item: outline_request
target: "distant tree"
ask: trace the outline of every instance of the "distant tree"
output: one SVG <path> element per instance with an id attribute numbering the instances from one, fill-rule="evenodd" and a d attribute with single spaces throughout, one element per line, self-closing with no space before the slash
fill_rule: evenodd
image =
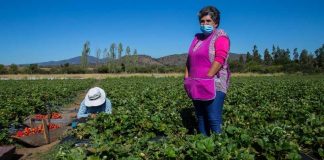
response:
<path id="1" fill-rule="evenodd" d="M 137 49 L 134 49 L 133 56 L 134 54 L 134 62 L 136 66 L 139 62 L 138 63 L 139 58 L 137 53 Z"/>
<path id="2" fill-rule="evenodd" d="M 114 43 L 112 43 L 110 47 L 110 55 L 111 59 L 114 59 L 112 60 L 116 59 L 116 55 L 115 52 L 116 48 L 116 44 Z"/>
<path id="3" fill-rule="evenodd" d="M 126 55 L 129 56 L 130 56 L 130 54 L 131 50 L 129 46 L 127 46 L 126 51 Z"/>
<path id="4" fill-rule="evenodd" d="M 285 52 L 283 49 L 282 62 L 282 64 L 285 64 L 290 63 L 290 50 L 288 49 L 287 48 Z"/>
<path id="5" fill-rule="evenodd" d="M 30 74 L 34 74 L 38 72 L 39 71 L 38 64 L 30 64 L 28 68 L 28 70 Z"/>
<path id="6" fill-rule="evenodd" d="M 273 58 L 274 64 L 277 64 L 284 65 L 288 63 L 290 63 L 290 53 L 289 49 L 283 50 L 285 49 L 280 49 L 280 48 L 278 45 L 277 48 L 276 47 L 273 53 Z"/>
<path id="7" fill-rule="evenodd" d="M 293 53 L 293 58 L 294 62 L 298 63 L 299 55 L 298 50 L 297 52 L 297 48 L 294 48 Z"/>
<path id="8" fill-rule="evenodd" d="M 322 47 L 321 47 L 315 51 L 315 53 L 316 59 L 315 57 L 316 61 L 316 66 L 318 66 L 320 68 L 324 69 L 324 45 L 323 43 Z"/>
<path id="9" fill-rule="evenodd" d="M 64 63 L 66 64 L 60 65 L 61 67 L 61 73 L 65 73 L 65 74 L 70 72 L 70 64 L 68 63 Z"/>
<path id="10" fill-rule="evenodd" d="M 299 60 L 300 64 L 304 65 L 308 63 L 308 51 L 305 49 L 303 49 L 300 54 Z"/>
<path id="11" fill-rule="evenodd" d="M 246 59 L 246 63 L 248 63 L 252 61 L 252 57 L 250 53 L 251 52 L 247 52 Z"/>
<path id="12" fill-rule="evenodd" d="M 105 48 L 103 52 L 103 56 L 102 54 L 104 60 L 105 59 L 106 60 L 105 63 L 108 64 L 108 60 L 110 59 L 110 54 L 107 48 Z"/>
<path id="13" fill-rule="evenodd" d="M 0 74 L 7 74 L 7 71 L 6 67 L 2 64 L 0 64 Z"/>
<path id="14" fill-rule="evenodd" d="M 252 50 L 253 56 L 253 61 L 257 63 L 261 63 L 261 57 L 259 53 L 256 45 L 253 46 L 253 52 Z"/>
<path id="15" fill-rule="evenodd" d="M 278 45 L 276 48 L 276 51 L 274 59 L 274 63 L 277 64 L 281 64 L 281 59 L 282 55 L 281 57 L 282 52 L 281 54 L 282 51 Z"/>
<path id="16" fill-rule="evenodd" d="M 66 68 L 67 68 L 71 65 L 68 63 L 66 63 L 63 65 L 65 69 Z"/>
<path id="17" fill-rule="evenodd" d="M 229 63 L 229 64 L 231 67 L 231 72 L 241 72 L 244 68 L 243 64 L 244 66 L 244 64 L 239 62 L 239 60 L 231 60 Z"/>
<path id="18" fill-rule="evenodd" d="M 311 52 L 309 55 L 308 53 L 308 57 L 307 61 L 308 65 L 312 66 L 312 67 L 316 65 L 316 62 L 313 54 Z"/>
<path id="19" fill-rule="evenodd" d="M 244 59 L 242 53 L 239 58 L 239 64 L 244 64 Z"/>
<path id="20" fill-rule="evenodd" d="M 271 55 L 272 54 L 274 64 L 278 64 L 278 58 L 279 56 L 278 51 L 274 45 L 273 44 L 272 51 Z M 279 48 L 278 46 L 277 48 Z"/>
<path id="21" fill-rule="evenodd" d="M 126 64 L 129 64 L 130 62 L 130 60 L 131 56 L 130 58 L 131 50 L 129 46 L 127 46 L 126 49 L 126 56 L 127 54 L 126 59 Z"/>
<path id="22" fill-rule="evenodd" d="M 81 65 L 83 68 L 87 68 L 88 62 L 88 57 L 90 54 L 90 42 L 88 41 L 86 41 L 83 46 L 82 54 L 81 59 Z"/>
<path id="23" fill-rule="evenodd" d="M 125 72 L 126 71 L 125 64 L 123 63 L 121 63 L 121 68 L 122 72 Z"/>
<path id="24" fill-rule="evenodd" d="M 122 43 L 119 43 L 118 48 L 118 59 L 121 59 L 123 50 L 123 46 Z"/>
<path id="25" fill-rule="evenodd" d="M 138 49 L 134 49 L 134 50 L 133 54 L 136 55 L 138 55 L 137 50 Z"/>
<path id="26" fill-rule="evenodd" d="M 11 64 L 9 67 L 9 73 L 12 74 L 18 74 L 18 66 L 15 64 Z"/>
<path id="27" fill-rule="evenodd" d="M 264 64 L 267 65 L 271 65 L 273 60 L 268 50 L 269 49 L 265 49 L 264 54 Z"/>
<path id="28" fill-rule="evenodd" d="M 96 62 L 96 66 L 98 67 L 100 62 L 100 58 L 101 50 L 99 47 L 96 52 L 96 59 L 97 57 Z"/>

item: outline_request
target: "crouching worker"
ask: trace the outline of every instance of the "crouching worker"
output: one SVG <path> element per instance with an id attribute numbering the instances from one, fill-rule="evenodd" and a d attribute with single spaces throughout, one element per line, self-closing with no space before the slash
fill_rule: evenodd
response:
<path id="1" fill-rule="evenodd" d="M 94 87 L 89 90 L 86 95 L 85 98 L 80 105 L 80 107 L 77 116 L 78 119 L 83 118 L 92 118 L 96 117 L 96 114 L 100 112 L 104 112 L 110 114 L 112 113 L 112 106 L 110 101 L 107 97 L 106 99 L 106 94 L 104 90 L 98 87 Z"/>

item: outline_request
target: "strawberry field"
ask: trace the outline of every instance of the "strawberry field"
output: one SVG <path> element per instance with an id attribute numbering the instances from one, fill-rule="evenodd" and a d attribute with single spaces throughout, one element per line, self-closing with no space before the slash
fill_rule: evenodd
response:
<path id="1" fill-rule="evenodd" d="M 197 133 L 194 111 L 190 100 L 186 95 L 183 89 L 182 78 L 162 78 L 146 77 L 112 78 L 102 80 L 99 84 L 107 93 L 108 98 L 112 101 L 113 109 L 113 115 L 100 114 L 94 119 L 90 120 L 86 123 L 80 123 L 76 129 L 70 131 L 68 135 L 79 141 L 88 142 L 75 148 L 75 143 L 64 143 L 58 146 L 56 151 L 51 154 L 56 159 L 201 159 L 301 159 L 305 155 L 320 159 L 324 157 L 323 147 L 324 143 L 324 76 L 279 76 L 277 77 L 235 77 L 231 79 L 231 85 L 225 102 L 223 114 L 223 134 L 205 137 Z M 50 109 L 54 111 L 59 111 L 62 105 L 71 103 L 80 91 L 88 90 L 95 80 L 37 80 L 33 81 L 23 80 L 13 81 L 0 81 L 0 138 L 1 144 L 13 143 L 9 137 L 10 127 L 20 125 L 26 117 L 33 114 L 44 114 Z"/>
<path id="2" fill-rule="evenodd" d="M 0 81 L 0 130 L 0 144 L 12 143 L 8 133 L 10 128 L 14 128 L 21 124 L 27 116 L 34 114 L 47 113 L 48 110 L 55 111 L 60 110 L 61 106 L 65 104 L 71 103 L 72 101 L 80 91 L 88 89 L 94 82 L 96 80 L 9 80 L 11 81 L 6 80 L 4 81 Z"/>
<path id="3" fill-rule="evenodd" d="M 187 97 L 183 89 L 182 78 L 156 78 L 150 77 L 112 78 L 104 80 L 99 84 L 107 93 L 108 98 L 112 101 L 113 109 L 113 115 L 100 114 L 94 119 L 90 120 L 86 123 L 80 123 L 77 128 L 68 134 L 81 141 L 89 142 L 76 148 L 74 144 L 69 143 L 59 146 L 54 155 L 56 159 L 192 159 L 300 159 L 304 156 L 311 156 L 319 159 L 324 158 L 324 76 L 281 76 L 279 77 L 236 77 L 231 79 L 231 85 L 225 102 L 223 114 L 223 130 L 222 134 L 205 137 L 197 133 L 194 111 L 191 102 Z"/>

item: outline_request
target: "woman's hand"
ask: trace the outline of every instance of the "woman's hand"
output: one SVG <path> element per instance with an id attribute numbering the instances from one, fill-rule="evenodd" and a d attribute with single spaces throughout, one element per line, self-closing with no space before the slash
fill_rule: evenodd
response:
<path id="1" fill-rule="evenodd" d="M 218 62 L 216 61 L 214 61 L 211 67 L 208 72 L 207 77 L 208 77 L 212 78 L 215 74 L 216 76 L 216 74 L 220 69 L 222 65 Z"/>
<path id="2" fill-rule="evenodd" d="M 91 114 L 90 116 L 91 118 L 95 118 L 96 116 L 96 114 Z"/>
<path id="3" fill-rule="evenodd" d="M 207 76 L 208 78 L 212 78 L 216 75 L 208 73 Z"/>
<path id="4" fill-rule="evenodd" d="M 72 118 L 76 118 L 77 117 L 77 113 L 71 113 L 70 116 Z"/>
<path id="5" fill-rule="evenodd" d="M 188 78 L 189 76 L 188 67 L 186 66 L 185 70 L 185 74 L 184 78 Z"/>

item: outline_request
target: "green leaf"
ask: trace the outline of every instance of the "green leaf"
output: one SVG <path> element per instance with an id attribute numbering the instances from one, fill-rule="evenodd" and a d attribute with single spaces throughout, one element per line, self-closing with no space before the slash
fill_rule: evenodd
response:
<path id="1" fill-rule="evenodd" d="M 167 146 L 165 150 L 165 153 L 167 157 L 175 158 L 176 157 L 176 153 L 174 148 L 170 146 Z"/>
<path id="2" fill-rule="evenodd" d="M 202 152 L 203 152 L 207 149 L 206 148 L 203 142 L 202 141 L 198 141 L 196 144 L 197 149 L 201 151 Z"/>
<path id="3" fill-rule="evenodd" d="M 215 149 L 215 145 L 216 147 L 215 143 L 214 143 L 212 138 L 207 138 L 204 140 L 204 144 L 206 148 L 206 151 L 210 153 L 214 151 Z"/>
<path id="4" fill-rule="evenodd" d="M 94 155 L 87 157 L 87 160 L 101 160 L 99 156 L 92 156 Z"/>
<path id="5" fill-rule="evenodd" d="M 324 152 L 323 148 L 319 148 L 318 151 L 319 155 L 323 158 L 324 158 Z"/>

